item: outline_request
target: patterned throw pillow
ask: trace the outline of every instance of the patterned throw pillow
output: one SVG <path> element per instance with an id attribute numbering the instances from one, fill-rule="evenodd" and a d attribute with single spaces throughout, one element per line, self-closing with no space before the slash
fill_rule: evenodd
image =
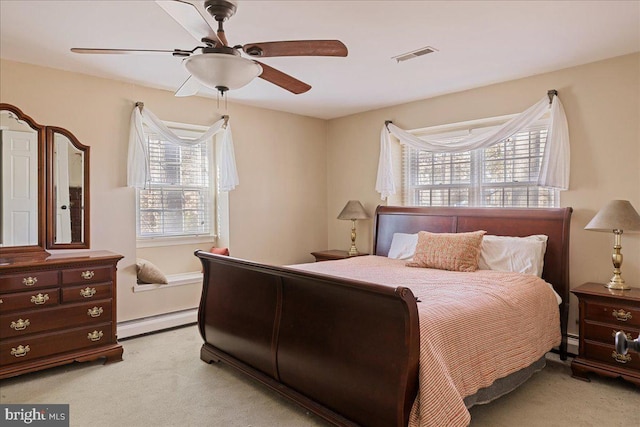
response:
<path id="1" fill-rule="evenodd" d="M 483 237 L 486 231 L 482 230 L 478 231 L 465 233 L 432 233 L 421 230 L 418 234 L 418 241 L 415 254 L 412 261 L 406 263 L 407 266 L 466 272 L 472 272 L 478 270 L 478 264 Z"/>

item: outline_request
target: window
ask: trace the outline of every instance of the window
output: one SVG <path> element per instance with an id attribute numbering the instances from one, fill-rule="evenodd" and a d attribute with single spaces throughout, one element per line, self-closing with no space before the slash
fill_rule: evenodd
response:
<path id="1" fill-rule="evenodd" d="M 140 241 L 161 238 L 185 238 L 204 237 L 210 241 L 214 233 L 214 197 L 215 193 L 214 168 L 214 151 L 210 142 L 191 146 L 181 146 L 168 142 L 146 129 L 145 133 L 147 146 L 150 175 L 150 181 L 146 189 L 140 189 L 137 193 L 137 234 L 140 247 Z M 170 129 L 183 138 L 196 138 L 204 131 L 194 126 L 167 123 Z"/>
<path id="2" fill-rule="evenodd" d="M 433 153 L 403 146 L 404 194 L 405 205 L 424 206 L 476 206 L 499 207 L 555 207 L 559 205 L 559 196 L 557 190 L 536 185 L 546 141 L 548 119 L 544 119 L 504 141 L 487 148 L 459 153 Z M 488 121 L 483 121 L 485 126 L 478 122 L 446 126 L 447 132 L 443 133 L 442 127 L 420 130 L 417 135 L 428 135 L 443 140 L 456 141 L 472 133 L 483 132 L 489 130 Z"/>

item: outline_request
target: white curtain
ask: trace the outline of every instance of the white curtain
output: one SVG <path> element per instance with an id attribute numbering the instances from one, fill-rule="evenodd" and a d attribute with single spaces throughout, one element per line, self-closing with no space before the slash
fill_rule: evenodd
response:
<path id="1" fill-rule="evenodd" d="M 471 135 L 455 142 L 445 141 L 427 137 L 419 138 L 400 128 L 391 123 L 386 124 L 382 129 L 380 140 L 380 153 L 376 186 L 376 191 L 380 193 L 383 200 L 396 193 L 392 164 L 391 141 L 390 135 L 395 136 L 401 144 L 414 148 L 434 152 L 463 152 L 487 147 L 502 141 L 534 123 L 549 110 L 549 96 L 545 97 L 522 113 L 511 119 L 496 129 L 485 133 Z M 550 118 L 546 144 L 538 180 L 539 185 L 552 187 L 564 190 L 568 189 L 570 160 L 568 127 L 564 110 L 559 98 L 556 94 L 552 99 Z"/>
<path id="2" fill-rule="evenodd" d="M 172 131 L 154 114 L 146 108 L 140 108 L 136 106 L 133 110 L 131 117 L 128 160 L 128 186 L 138 188 L 145 188 L 149 180 L 148 156 L 143 124 L 145 124 L 162 138 L 175 144 L 183 146 L 191 146 L 203 143 L 219 132 L 223 132 L 219 163 L 219 186 L 221 191 L 232 191 L 239 183 L 235 161 L 231 129 L 230 125 L 224 126 L 226 120 L 222 119 L 212 125 L 203 135 L 196 139 L 187 139 L 179 137 Z"/>

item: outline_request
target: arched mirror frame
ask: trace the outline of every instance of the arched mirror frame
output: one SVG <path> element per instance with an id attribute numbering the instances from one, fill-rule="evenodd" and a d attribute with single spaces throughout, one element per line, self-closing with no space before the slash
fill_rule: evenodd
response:
<path id="1" fill-rule="evenodd" d="M 46 249 L 88 249 L 90 245 L 90 182 L 89 177 L 90 147 L 82 144 L 78 140 L 73 134 L 66 129 L 54 126 L 46 126 L 46 200 Z M 56 243 L 56 237 L 55 235 L 57 214 L 55 180 L 54 176 L 55 162 L 55 134 L 59 134 L 67 138 L 72 145 L 83 154 L 82 202 L 80 207 L 82 220 L 81 229 L 82 240 L 70 243 Z"/>
<path id="2" fill-rule="evenodd" d="M 0 247 L 0 254 L 9 254 L 32 253 L 39 252 L 46 253 L 45 248 L 45 232 L 46 228 L 45 213 L 46 200 L 45 195 L 45 155 L 46 135 L 45 126 L 41 125 L 36 122 L 29 116 L 25 114 L 17 107 L 10 104 L 0 103 L 0 111 L 9 111 L 18 117 L 18 119 L 28 124 L 37 134 L 38 148 L 37 147 L 38 157 L 37 163 L 38 171 L 38 180 L 37 184 L 38 190 L 38 206 L 37 210 L 38 220 L 38 229 L 37 231 L 38 241 L 37 245 L 21 246 L 6 246 Z"/>

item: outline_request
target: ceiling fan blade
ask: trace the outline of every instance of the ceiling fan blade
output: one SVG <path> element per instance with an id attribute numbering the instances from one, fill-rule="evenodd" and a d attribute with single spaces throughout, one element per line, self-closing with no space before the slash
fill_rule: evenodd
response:
<path id="1" fill-rule="evenodd" d="M 199 42 L 204 38 L 208 38 L 219 44 L 222 44 L 215 29 L 213 29 L 203 14 L 195 4 L 180 0 L 156 0 L 156 3 L 161 7 L 175 20 L 183 27 Z"/>
<path id="2" fill-rule="evenodd" d="M 94 48 L 70 48 L 71 52 L 83 54 L 168 54 L 166 53 L 173 54 L 175 50 L 166 50 L 132 49 L 116 49 Z"/>
<path id="3" fill-rule="evenodd" d="M 311 89 L 311 86 L 289 75 L 267 65 L 263 63 L 257 62 L 262 66 L 263 70 L 262 74 L 259 77 L 263 79 L 295 94 L 300 94 L 306 92 Z"/>
<path id="4" fill-rule="evenodd" d="M 333 56 L 346 57 L 348 53 L 346 46 L 340 40 L 299 40 L 295 41 L 282 41 L 254 43 L 243 45 L 244 52 L 251 56 L 258 57 L 293 56 Z"/>
<path id="5" fill-rule="evenodd" d="M 201 86 L 199 82 L 192 76 L 189 76 L 178 89 L 175 93 L 175 97 L 184 97 L 191 96 L 197 94 Z"/>

